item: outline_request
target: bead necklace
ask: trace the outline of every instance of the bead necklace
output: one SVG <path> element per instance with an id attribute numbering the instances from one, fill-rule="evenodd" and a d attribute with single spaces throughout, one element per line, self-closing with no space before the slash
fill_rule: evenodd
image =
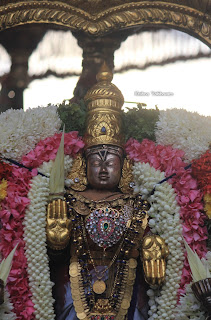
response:
<path id="1" fill-rule="evenodd" d="M 93 257 L 92 257 L 90 249 L 87 238 L 83 219 L 81 216 L 81 222 L 83 231 L 83 235 L 84 239 L 90 259 L 91 262 L 95 271 L 96 276 L 98 280 L 95 281 L 93 285 L 93 291 L 97 294 L 102 294 L 106 289 L 106 285 L 104 281 L 102 279 L 104 275 L 111 267 L 116 260 L 119 254 L 123 244 L 124 240 L 123 238 L 117 250 L 108 266 L 102 271 L 100 272 L 97 270 Z"/>

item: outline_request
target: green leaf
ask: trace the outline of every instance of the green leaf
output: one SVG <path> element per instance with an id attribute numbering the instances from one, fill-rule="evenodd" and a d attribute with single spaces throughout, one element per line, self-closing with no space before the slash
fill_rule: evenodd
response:
<path id="1" fill-rule="evenodd" d="M 157 107 L 153 109 L 148 109 L 145 104 L 139 104 L 135 107 L 122 111 L 123 123 L 123 132 L 125 136 L 126 141 L 131 137 L 141 141 L 146 138 L 155 141 L 155 134 L 154 134 L 156 122 L 158 121 L 159 111 Z M 58 106 L 58 112 L 61 119 L 64 124 L 65 124 L 66 132 L 74 131 L 78 131 L 80 135 L 84 135 L 86 127 L 85 124 L 86 120 L 87 110 L 85 104 L 82 99 L 79 104 L 71 103 L 68 99 Z"/>

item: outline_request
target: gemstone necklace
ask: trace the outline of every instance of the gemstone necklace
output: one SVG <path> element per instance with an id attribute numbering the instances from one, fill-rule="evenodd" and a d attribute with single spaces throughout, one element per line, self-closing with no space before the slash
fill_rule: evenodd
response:
<path id="1" fill-rule="evenodd" d="M 88 253 L 96 275 L 97 279 L 94 283 L 92 287 L 94 292 L 97 294 L 102 294 L 106 289 L 106 285 L 104 281 L 102 279 L 107 270 L 111 269 L 110 268 L 116 260 L 119 254 L 124 241 L 124 239 L 123 238 L 117 250 L 108 266 L 103 270 L 104 271 L 99 272 L 96 267 L 95 264 L 93 257 L 92 257 L 90 249 L 86 235 L 86 231 L 83 219 L 81 216 L 81 220 L 83 232 L 83 237 L 86 244 Z"/>
<path id="2" fill-rule="evenodd" d="M 119 241 L 123 234 L 126 229 L 127 220 L 125 219 L 123 209 L 118 210 L 110 207 L 111 206 L 99 206 L 91 212 L 91 214 L 87 217 L 86 222 L 86 228 L 88 233 L 90 237 L 99 247 L 103 247 L 105 249 L 114 245 Z"/>

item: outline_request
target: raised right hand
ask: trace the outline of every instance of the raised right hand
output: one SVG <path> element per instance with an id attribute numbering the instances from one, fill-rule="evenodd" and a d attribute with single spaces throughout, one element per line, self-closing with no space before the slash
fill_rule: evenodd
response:
<path id="1" fill-rule="evenodd" d="M 59 199 L 55 199 L 57 200 L 53 200 L 48 204 L 47 209 L 47 224 L 46 228 L 47 238 L 47 243 L 49 247 L 55 250 L 61 250 L 65 248 L 68 244 L 70 239 L 71 225 L 71 221 L 68 217 L 67 212 L 67 206 L 66 201 Z"/>

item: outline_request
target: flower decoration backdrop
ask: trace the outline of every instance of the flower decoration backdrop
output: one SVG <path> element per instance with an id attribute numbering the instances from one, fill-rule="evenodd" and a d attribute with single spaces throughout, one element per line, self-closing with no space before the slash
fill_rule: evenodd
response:
<path id="1" fill-rule="evenodd" d="M 161 314 L 167 314 L 171 320 L 175 318 L 174 307 L 178 302 L 179 296 L 183 295 L 182 303 L 190 293 L 187 284 L 191 282 L 190 270 L 182 248 L 182 235 L 201 258 L 206 256 L 207 229 L 205 225 L 206 217 L 203 211 L 203 203 L 202 199 L 205 191 L 210 193 L 210 178 L 209 171 L 203 179 L 204 186 L 192 176 L 192 169 L 184 169 L 188 162 L 199 157 L 210 167 L 210 162 L 204 161 L 207 156 L 210 160 L 210 154 L 207 150 L 210 142 L 211 117 L 204 117 L 181 110 L 166 111 L 146 110 L 140 106 L 124 114 L 126 135 L 132 135 L 126 128 L 132 128 L 131 123 L 135 125 L 133 138 L 126 143 L 126 153 L 135 161 L 134 176 L 137 183 L 134 191 L 141 191 L 144 197 L 150 196 L 150 192 L 155 186 L 155 193 L 151 196 L 152 206 L 149 223 L 152 232 L 163 235 L 168 241 L 171 250 L 176 250 L 177 258 L 175 263 L 173 255 L 169 259 L 169 267 L 167 277 L 171 280 L 175 276 L 170 307 L 164 297 L 167 291 L 170 295 L 168 285 L 160 292 L 149 291 L 150 301 L 150 319 L 165 319 Z M 8 283 L 8 289 L 16 319 L 53 319 L 53 300 L 50 294 L 48 298 L 48 305 L 46 311 L 41 302 L 44 289 L 39 285 L 38 276 L 33 268 L 33 263 L 40 263 L 39 255 L 43 257 L 43 265 L 38 266 L 40 271 L 44 276 L 46 287 L 51 288 L 45 242 L 45 205 L 48 192 L 48 179 L 38 175 L 36 170 L 31 172 L 26 169 L 0 163 L 1 182 L 0 186 L 1 204 L 0 217 L 2 225 L 0 232 L 0 249 L 3 257 L 7 255 L 19 241 L 18 247 Z M 35 169 L 48 175 L 60 143 L 61 135 L 59 131 L 62 124 L 60 118 L 69 125 L 68 130 L 78 130 L 83 133 L 86 111 L 83 104 L 72 107 L 64 103 L 58 108 L 52 106 L 24 111 L 10 110 L 0 115 L 0 132 L 2 139 L 0 143 L 0 152 L 3 157 L 11 158 L 19 161 L 26 166 Z M 73 157 L 83 148 L 84 144 L 76 131 L 65 134 L 65 153 L 66 173 L 70 170 Z M 33 242 L 30 225 L 35 223 L 34 218 L 37 214 L 40 228 L 33 230 L 39 238 L 40 245 Z M 159 181 L 175 172 L 177 174 L 162 185 L 155 185 Z M 14 316 L 11 306 L 7 298 L 9 312 L 2 320 L 10 319 L 8 314 Z M 180 314 L 190 314 L 183 302 Z M 164 231 L 161 221 L 166 220 L 168 228 Z M 197 123 L 202 123 L 208 130 L 200 129 Z M 143 118 L 147 123 L 143 131 L 143 127 Z M 173 265 L 177 265 L 178 272 L 174 269 Z M 184 118 L 187 124 L 184 128 Z M 166 196 L 166 192 L 172 196 Z M 170 205 L 169 198 L 172 200 Z"/>

